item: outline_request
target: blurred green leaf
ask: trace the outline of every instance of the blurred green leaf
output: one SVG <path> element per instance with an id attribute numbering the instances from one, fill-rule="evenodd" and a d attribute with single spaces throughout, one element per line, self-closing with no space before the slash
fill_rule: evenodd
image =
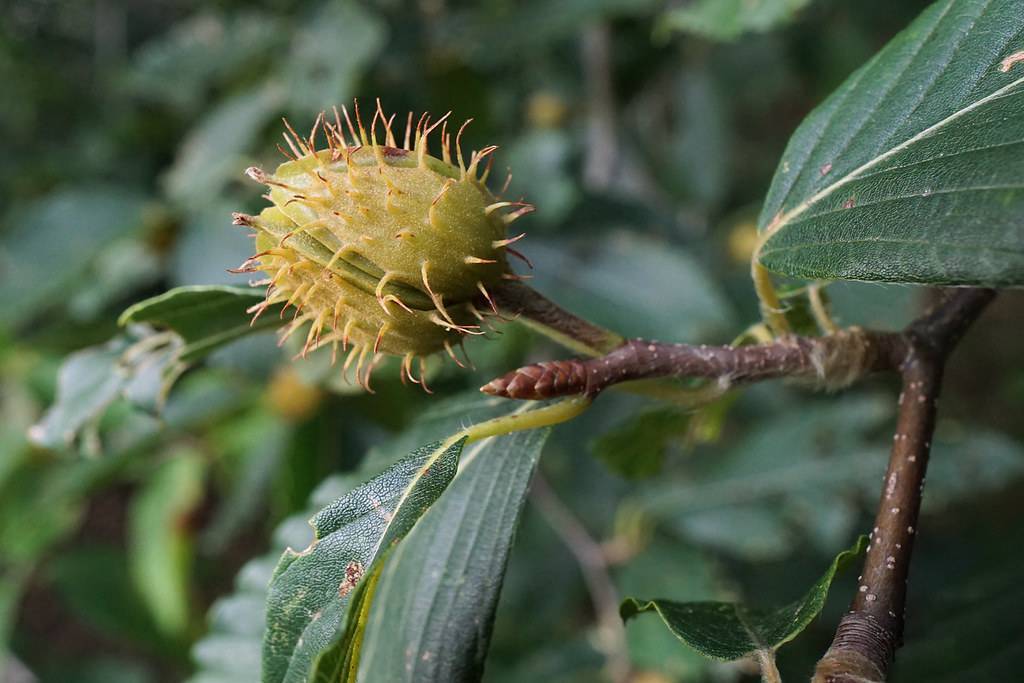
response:
<path id="1" fill-rule="evenodd" d="M 707 271 L 693 256 L 663 241 L 637 234 L 615 233 L 601 237 L 601 241 L 588 240 L 584 249 L 573 249 L 571 243 L 544 243 L 532 239 L 523 249 L 536 263 L 535 280 L 537 288 L 567 309 L 627 336 L 694 341 L 724 334 L 734 325 L 734 313 L 731 306 Z"/>
<path id="2" fill-rule="evenodd" d="M 171 283 L 177 286 L 187 286 L 196 284 L 240 286 L 246 284 L 246 276 L 253 277 L 253 275 L 229 271 L 242 263 L 253 254 L 253 241 L 246 231 L 232 224 L 231 214 L 240 206 L 230 197 L 189 207 L 188 216 L 184 224 L 169 263 Z"/>
<path id="3" fill-rule="evenodd" d="M 944 284 L 1014 285 L 1024 283 L 1024 156 L 1021 152 L 1024 141 L 1024 78 L 1021 67 L 1002 60 L 1024 49 L 1024 1 L 940 0 L 848 80 L 805 120 L 788 144 L 758 222 L 766 240 L 759 257 L 767 268 L 797 277 Z"/>
<path id="4" fill-rule="evenodd" d="M 1007 638 L 1006 634 L 1019 632 L 1024 625 L 1024 591 L 1019 580 L 1020 553 L 1017 547 L 1002 548 L 994 557 L 977 558 L 971 571 L 961 572 L 944 567 L 936 577 L 938 585 L 928 585 L 928 578 L 916 575 L 907 612 L 916 616 L 908 622 L 907 642 L 899 653 L 899 664 L 894 667 L 892 679 L 895 683 L 910 683 L 921 680 L 939 683 L 958 683 L 962 681 L 999 681 L 1015 679 L 1024 645 L 1017 638 Z M 937 541 L 943 558 L 950 554 L 946 537 Z M 953 584 L 958 590 L 943 590 Z M 915 562 L 919 562 L 921 555 L 915 555 Z M 966 539 L 956 538 L 957 545 Z"/>
<path id="5" fill-rule="evenodd" d="M 260 680 L 260 646 L 265 624 L 265 602 L 267 586 L 271 579 L 276 557 L 281 553 L 273 551 L 267 555 L 247 563 L 237 577 L 233 593 L 218 600 L 210 609 L 208 633 L 193 646 L 192 655 L 198 670 L 188 683 L 249 683 Z M 284 541 L 283 546 L 289 545 L 291 541 Z"/>
<path id="6" fill-rule="evenodd" d="M 161 276 L 160 257 L 153 248 L 141 239 L 129 238 L 116 241 L 98 255 L 81 281 L 81 285 L 69 296 L 68 310 L 72 317 L 85 321 L 94 320 L 107 308 L 119 302 L 126 292 L 155 283 Z"/>
<path id="7" fill-rule="evenodd" d="M 679 640 L 710 658 L 732 661 L 758 652 L 773 659 L 775 650 L 794 638 L 810 624 L 823 607 L 831 584 L 837 572 L 859 555 L 867 545 L 868 539 L 862 535 L 851 548 L 838 554 L 828 569 L 800 600 L 775 609 L 752 608 L 741 604 L 722 602 L 694 602 L 682 603 L 664 599 L 648 600 L 625 598 L 620 609 L 622 618 L 626 621 L 644 612 L 655 611 Z"/>
<path id="8" fill-rule="evenodd" d="M 267 84 L 252 91 L 246 91 L 224 101 L 207 113 L 186 138 L 179 148 L 177 158 L 165 177 L 168 195 L 186 209 L 207 204 L 220 194 L 228 181 L 243 178 L 244 169 L 251 165 L 250 148 L 257 135 L 280 110 L 286 98 L 282 88 Z"/>
<path id="9" fill-rule="evenodd" d="M 824 404 L 802 406 L 799 413 L 775 415 L 761 420 L 732 446 L 710 458 L 697 460 L 689 470 L 675 477 L 663 477 L 646 485 L 635 495 L 638 506 L 687 539 L 756 561 L 787 554 L 795 542 L 793 528 L 813 529 L 816 518 L 791 513 L 788 501 L 829 492 L 832 507 L 842 508 L 854 505 L 849 493 L 864 496 L 876 495 L 875 485 L 884 472 L 887 446 L 872 439 L 873 432 L 890 415 L 889 401 L 880 397 L 847 397 Z"/>
<path id="10" fill-rule="evenodd" d="M 550 430 L 531 430 L 483 441 L 468 448 L 462 456 L 459 473 L 443 497 L 422 518 L 401 546 L 388 558 L 374 595 L 373 606 L 361 650 L 359 678 L 364 681 L 455 681 L 479 679 L 482 674 L 496 608 L 511 547 L 530 482 Z"/>
<path id="11" fill-rule="evenodd" d="M 286 42 L 287 23 L 267 13 L 251 10 L 228 16 L 213 12 L 200 12 L 178 23 L 164 34 L 148 41 L 138 50 L 127 78 L 128 87 L 133 93 L 183 109 L 190 109 L 200 106 L 209 90 L 244 75 L 246 68 L 270 62 L 275 51 L 281 50 Z"/>
<path id="12" fill-rule="evenodd" d="M 570 139 L 567 133 L 557 130 L 533 130 L 519 137 L 507 152 L 507 163 L 514 172 L 507 197 L 522 196 L 538 208 L 534 220 L 548 226 L 559 226 L 582 196 L 577 180 L 571 175 L 569 165 L 572 150 Z"/>
<path id="13" fill-rule="evenodd" d="M 734 133 L 730 125 L 730 103 L 724 98 L 714 77 L 706 64 L 681 71 L 668 83 L 666 88 L 650 94 L 650 101 L 635 113 L 637 134 L 644 144 L 643 151 L 660 183 L 675 196 L 692 201 L 700 207 L 716 208 L 730 187 L 730 166 Z"/>
<path id="14" fill-rule="evenodd" d="M 40 421 L 28 431 L 32 441 L 44 447 L 57 448 L 70 445 L 82 428 L 98 419 L 106 409 L 119 395 L 125 384 L 125 375 L 119 368 L 121 357 L 130 344 L 126 338 L 119 337 L 102 346 L 82 350 L 68 356 L 59 373 L 56 400 Z"/>
<path id="15" fill-rule="evenodd" d="M 90 544 L 84 547 L 77 546 L 57 556 L 46 568 L 46 572 L 65 602 L 77 618 L 109 636 L 151 646 L 159 645 L 161 641 L 152 619 L 131 577 L 125 553 L 122 549 L 100 545 Z"/>
<path id="16" fill-rule="evenodd" d="M 622 17 L 635 17 L 645 15 L 651 8 L 660 4 L 659 0 L 563 0 L 553 4 L 544 0 L 532 0 L 523 3 L 485 2 L 471 4 L 471 10 L 453 13 L 443 25 L 442 38 L 472 62 L 485 64 L 490 67 L 508 62 L 521 63 L 524 55 L 532 55 L 567 39 L 576 39 L 581 27 L 598 21 Z"/>
<path id="17" fill-rule="evenodd" d="M 189 624 L 192 600 L 188 590 L 193 551 L 193 534 L 187 519 L 202 499 L 206 464 L 200 454 L 186 450 L 171 451 L 168 459 L 159 465 L 132 502 L 129 529 L 129 567 L 136 587 L 149 609 L 156 624 L 164 633 L 176 637 L 183 636 Z"/>
<path id="18" fill-rule="evenodd" d="M 290 108 L 311 117 L 319 112 L 341 104 L 355 94 L 358 80 L 384 46 L 388 27 L 361 4 L 352 0 L 341 0 L 332 2 L 324 2 L 307 23 L 293 33 L 291 51 L 284 65 L 282 75 L 289 88 L 288 103 Z M 312 125 L 312 120 L 299 123 L 299 128 Z M 373 102 L 363 102 L 365 107 L 373 107 Z"/>
<path id="19" fill-rule="evenodd" d="M 73 292 L 69 289 L 88 269 L 89 265 L 117 239 L 142 229 L 144 197 L 127 189 L 102 186 L 79 185 L 73 188 L 56 191 L 7 216 L 6 221 L 10 226 L 0 244 L 0 298 L 4 303 L 4 314 L 0 321 L 0 327 L 15 327 L 42 313 L 44 308 L 50 304 L 70 299 Z"/>
<path id="20" fill-rule="evenodd" d="M 613 471 L 627 478 L 638 479 L 649 477 L 661 471 L 667 449 L 672 441 L 686 434 L 689 426 L 689 417 L 676 408 L 656 408 L 636 415 L 609 430 L 595 440 L 592 447 L 595 456 L 603 462 Z"/>
<path id="21" fill-rule="evenodd" d="M 890 414 L 890 399 L 867 396 L 832 399 L 828 404 L 802 405 L 798 413 L 765 417 L 728 449 L 696 462 L 679 474 L 650 482 L 634 494 L 637 505 L 674 532 L 700 544 L 755 561 L 785 555 L 799 538 L 794 532 L 803 532 L 822 549 L 833 547 L 836 539 L 848 536 L 855 521 L 858 501 L 872 505 L 878 494 L 878 481 L 884 472 L 890 437 L 881 428 Z M 997 491 L 1003 482 L 1024 474 L 1024 447 L 1003 436 L 982 429 L 962 430 L 941 422 L 933 446 L 925 511 L 936 510 L 987 491 Z"/>
<path id="22" fill-rule="evenodd" d="M 384 472 L 323 509 L 310 521 L 316 538 L 305 551 L 286 550 L 274 572 L 267 598 L 267 629 L 264 637 L 263 660 L 263 681 L 306 680 L 317 657 L 336 642 L 352 615 L 348 609 L 351 595 L 364 579 L 378 569 L 378 557 L 405 536 L 416 522 L 444 491 L 455 474 L 463 444 L 461 440 L 447 446 L 439 442 L 420 448 Z"/>
<path id="23" fill-rule="evenodd" d="M 809 4 L 810 0 L 694 0 L 684 5 L 671 9 L 664 14 L 659 23 L 659 31 L 683 31 L 718 40 L 728 41 L 733 40 L 748 32 L 765 32 L 789 21 Z"/>

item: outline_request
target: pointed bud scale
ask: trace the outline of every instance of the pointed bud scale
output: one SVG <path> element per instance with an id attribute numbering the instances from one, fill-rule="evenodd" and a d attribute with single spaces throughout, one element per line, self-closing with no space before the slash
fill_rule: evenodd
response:
<path id="1" fill-rule="evenodd" d="M 426 114 L 413 129 L 413 116 L 409 116 L 404 138 L 396 138 L 379 104 L 367 130 L 356 106 L 355 124 L 349 116 L 318 117 L 309 139 L 300 137 L 288 124 L 288 160 L 271 173 L 253 167 L 245 173 L 268 187 L 271 204 L 257 216 L 235 215 L 235 223 L 257 230 L 256 253 L 247 263 L 248 269 L 267 273 L 269 303 L 288 302 L 296 319 L 288 333 L 308 321 L 303 352 L 323 346 L 351 348 L 347 363 L 356 358 L 356 378 L 369 389 L 369 375 L 382 354 L 402 356 L 405 369 L 413 359 L 451 348 L 464 335 L 482 333 L 477 306 L 486 287 L 512 275 L 507 259 L 508 245 L 515 241 L 505 235 L 509 217 L 525 212 L 522 202 L 501 202 L 490 192 L 479 175 L 495 148 L 489 147 L 466 158 L 458 147 L 452 152 L 446 117 L 432 123 Z M 427 153 L 431 136 L 440 145 L 442 160 Z M 404 139 L 403 147 L 396 147 L 396 139 Z"/>

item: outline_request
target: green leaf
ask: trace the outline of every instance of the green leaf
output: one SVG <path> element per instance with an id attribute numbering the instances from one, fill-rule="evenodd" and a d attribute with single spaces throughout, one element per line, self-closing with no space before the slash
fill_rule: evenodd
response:
<path id="1" fill-rule="evenodd" d="M 759 221 L 765 241 L 758 257 L 767 268 L 796 277 L 962 285 L 1016 285 L 1024 283 L 1024 63 L 1012 59 L 1024 49 L 1024 0 L 944 0 L 933 5 L 846 82 L 802 123 L 790 142 L 777 171 Z"/>
<path id="2" fill-rule="evenodd" d="M 482 674 L 496 608 L 511 548 L 530 482 L 550 430 L 545 429 L 520 432 L 473 444 L 463 455 L 459 473 L 443 497 L 427 512 L 404 542 L 388 558 L 373 597 L 372 610 L 360 654 L 359 681 L 451 681 L 478 680 Z"/>
<path id="3" fill-rule="evenodd" d="M 615 569 L 615 583 L 622 595 L 641 593 L 651 595 L 671 594 L 679 601 L 726 599 L 734 596 L 725 586 L 715 562 L 705 553 L 691 544 L 681 544 L 675 539 L 656 532 L 642 550 L 628 561 Z M 688 648 L 680 648 L 677 640 L 657 619 L 642 619 L 631 622 L 626 632 L 630 658 L 637 669 L 659 671 L 674 681 L 695 681 L 704 680 L 711 663 L 700 654 Z"/>
<path id="4" fill-rule="evenodd" d="M 157 626 L 169 636 L 182 636 L 189 624 L 191 599 L 188 593 L 193 541 L 187 518 L 202 498 L 205 467 L 203 457 L 194 451 L 173 451 L 168 460 L 161 463 L 132 502 L 129 529 L 129 567 L 137 589 L 148 607 Z"/>
<path id="5" fill-rule="evenodd" d="M 85 349 L 68 356 L 59 371 L 56 398 L 55 402 L 38 423 L 30 428 L 29 437 L 34 443 L 47 448 L 57 448 L 69 446 L 82 428 L 98 419 L 106 409 L 119 395 L 125 384 L 125 376 L 119 369 L 118 364 L 129 343 L 125 338 L 119 337 L 102 346 Z"/>
<path id="6" fill-rule="evenodd" d="M 412 425 L 386 443 L 370 450 L 357 472 L 331 476 L 323 481 L 311 497 L 306 513 L 287 518 L 275 531 L 270 552 L 247 563 L 236 577 L 235 592 L 217 601 L 209 612 L 209 633 L 195 645 L 192 652 L 198 671 L 189 683 L 249 683 L 260 678 L 260 642 L 264 633 L 267 590 L 276 562 L 287 547 L 302 547 L 309 543 L 311 534 L 307 520 L 337 499 L 347 495 L 360 482 L 379 474 L 417 448 L 419 444 L 445 438 L 466 424 L 482 421 L 508 413 L 508 401 L 483 396 L 475 390 L 440 401 L 422 413 Z"/>
<path id="7" fill-rule="evenodd" d="M 119 238 L 141 229 L 144 200 L 140 195 L 104 186 L 80 186 L 76 189 L 58 191 L 46 196 L 8 218 L 11 226 L 0 245 L 0 298 L 4 303 L 4 314 L 0 326 L 17 326 L 40 312 L 40 307 L 71 298 L 70 286 L 87 271 L 90 263 L 105 251 L 108 245 Z"/>
<path id="8" fill-rule="evenodd" d="M 661 470 L 668 447 L 672 441 L 686 434 L 689 426 L 689 416 L 674 408 L 656 408 L 634 416 L 598 437 L 593 444 L 593 454 L 615 472 L 625 477 L 636 479 L 653 476 Z"/>
<path id="9" fill-rule="evenodd" d="M 811 1 L 809 0 L 696 0 L 666 12 L 658 26 L 658 31 L 683 31 L 722 41 L 734 40 L 746 32 L 766 32 L 790 20 Z"/>
<path id="10" fill-rule="evenodd" d="M 852 396 L 836 400 L 782 410 L 753 424 L 728 450 L 718 449 L 711 458 L 696 458 L 685 472 L 652 480 L 635 494 L 637 506 L 674 533 L 705 546 L 757 562 L 787 554 L 799 536 L 792 533 L 794 527 L 807 533 L 829 550 L 849 535 L 855 509 L 851 491 L 868 499 L 877 495 L 877 482 L 884 472 L 887 445 L 872 438 L 876 429 L 891 415 L 891 399 L 875 396 Z M 829 512 L 809 514 L 800 506 L 806 501 L 819 501 L 828 499 L 814 509 Z M 762 400 L 783 403 L 778 391 L 761 396 Z"/>
<path id="11" fill-rule="evenodd" d="M 279 326 L 280 322 L 276 314 L 278 307 L 268 308 L 253 324 L 251 315 L 245 311 L 265 299 L 262 290 L 227 286 L 187 286 L 173 289 L 163 294 L 134 304 L 122 313 L 118 322 L 123 326 L 133 323 L 146 323 L 171 330 L 182 338 L 184 345 L 178 357 L 181 362 L 189 363 L 200 359 L 216 349 L 243 336 Z"/>
<path id="12" fill-rule="evenodd" d="M 371 575 L 380 554 L 402 539 L 445 489 L 455 474 L 464 439 L 448 445 L 436 443 L 418 449 L 383 473 L 322 510 L 311 521 L 315 534 L 315 540 L 302 552 L 286 551 L 274 572 L 267 599 L 267 627 L 263 643 L 263 678 L 264 682 L 305 681 L 317 656 L 336 641 L 345 624 L 350 598 L 365 575 Z"/>
<path id="13" fill-rule="evenodd" d="M 147 324 L 169 329 L 160 333 L 139 326 L 101 346 L 83 350 L 68 356 L 60 371 L 56 401 L 30 433 L 33 442 L 48 448 L 68 447 L 82 430 L 94 424 L 117 398 L 123 396 L 137 406 L 154 413 L 162 408 L 168 392 L 190 363 L 198 361 L 216 349 L 241 337 L 278 326 L 277 306 L 269 308 L 254 324 L 245 309 L 264 300 L 259 290 L 220 286 L 194 286 L 178 288 L 135 304 L 123 312 L 119 320 L 120 325 Z"/>
<path id="14" fill-rule="evenodd" d="M 544 243 L 539 240 L 532 240 L 527 250 L 536 265 L 536 287 L 573 312 L 624 335 L 651 338 L 695 340 L 728 334 L 734 324 L 734 313 L 727 299 L 700 261 L 688 253 L 662 240 L 632 233 L 618 232 L 603 237 L 599 243 L 587 236 L 587 249 L 583 250 L 570 242 Z M 581 251 L 585 251 L 585 257 L 577 256 Z M 671 296 L 660 294 L 670 290 Z"/>
<path id="15" fill-rule="evenodd" d="M 625 599 L 620 608 L 621 617 L 626 621 L 644 612 L 652 611 L 657 613 L 665 624 L 678 639 L 710 658 L 729 661 L 758 653 L 770 656 L 782 645 L 798 636 L 821 611 L 836 573 L 861 553 L 868 543 L 868 538 L 862 535 L 851 548 L 838 554 L 824 574 L 801 599 L 782 607 L 771 609 L 752 608 L 741 604 L 725 602 L 693 602 L 681 603 L 663 599 L 643 600 L 632 598 Z"/>
<path id="16" fill-rule="evenodd" d="M 204 10 L 176 23 L 170 30 L 144 43 L 130 61 L 126 82 L 132 92 L 152 101 L 190 111 L 205 104 L 210 107 L 209 90 L 243 79 L 247 69 L 273 58 L 273 54 L 285 47 L 289 25 L 280 19 L 248 8 L 245 12 L 225 15 L 219 12 Z"/>

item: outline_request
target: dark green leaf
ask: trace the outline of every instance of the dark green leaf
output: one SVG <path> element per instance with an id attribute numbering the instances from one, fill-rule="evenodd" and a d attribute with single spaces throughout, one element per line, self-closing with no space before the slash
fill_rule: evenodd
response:
<path id="1" fill-rule="evenodd" d="M 803 631 L 822 609 L 830 586 L 837 572 L 863 551 L 867 544 L 867 538 L 862 536 L 851 548 L 840 553 L 822 576 L 800 600 L 776 609 L 759 609 L 728 602 L 695 602 L 681 603 L 663 599 L 647 600 L 628 598 L 623 601 L 620 610 L 623 619 L 627 620 L 641 613 L 649 611 L 657 612 L 671 632 L 680 640 L 708 657 L 724 660 L 734 660 L 759 652 L 770 654 Z"/>
<path id="2" fill-rule="evenodd" d="M 770 269 L 798 277 L 945 284 L 1024 284 L 1024 63 L 1011 57 L 1024 51 L 1024 0 L 942 0 L 929 8 L 807 118 L 791 140 L 774 179 L 759 222 L 766 240 L 759 259 Z"/>
<path id="3" fill-rule="evenodd" d="M 171 330 L 181 337 L 184 343 L 178 358 L 181 362 L 189 363 L 198 360 L 215 349 L 245 335 L 279 326 L 280 322 L 276 313 L 279 307 L 269 307 L 254 324 L 251 315 L 245 311 L 265 299 L 262 290 L 227 286 L 189 286 L 176 288 L 158 296 L 136 303 L 121 314 L 118 324 L 145 323 Z"/>
<path id="4" fill-rule="evenodd" d="M 529 484 L 549 430 L 531 430 L 480 442 L 465 450 L 459 473 L 443 497 L 430 509 L 408 537 L 388 559 L 374 595 L 370 621 L 362 644 L 359 678 L 365 681 L 453 681 L 478 680 L 482 672 L 507 561 Z"/>
<path id="5" fill-rule="evenodd" d="M 200 670 L 189 683 L 249 683 L 260 678 L 260 643 L 264 632 L 267 589 L 277 560 L 287 547 L 303 547 L 310 542 L 312 534 L 306 520 L 337 499 L 347 495 L 361 481 L 379 474 L 423 443 L 444 438 L 468 423 L 486 420 L 509 411 L 507 401 L 483 396 L 474 391 L 439 402 L 426 411 L 409 427 L 386 444 L 372 449 L 357 472 L 344 475 L 333 475 L 322 482 L 311 498 L 307 513 L 290 517 L 277 528 L 269 554 L 248 563 L 238 575 L 234 593 L 220 600 L 211 608 L 209 633 L 193 647 L 193 656 Z"/>
<path id="6" fill-rule="evenodd" d="M 320 511 L 311 521 L 316 539 L 302 552 L 286 551 L 274 572 L 267 599 L 267 625 L 263 649 L 263 681 L 305 681 L 317 656 L 336 641 L 344 626 L 351 595 L 363 578 L 373 572 L 379 555 L 403 538 L 446 488 L 455 474 L 463 444 L 462 439 L 446 447 L 440 442 L 420 448 L 372 480 Z"/>

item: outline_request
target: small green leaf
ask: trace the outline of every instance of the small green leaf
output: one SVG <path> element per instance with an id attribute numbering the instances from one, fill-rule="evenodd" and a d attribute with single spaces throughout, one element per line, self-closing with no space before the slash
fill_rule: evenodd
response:
<path id="1" fill-rule="evenodd" d="M 58 448 L 70 445 L 82 428 L 99 418 L 106 409 L 118 396 L 124 385 L 125 378 L 118 368 L 119 360 L 129 344 L 125 338 L 119 337 L 102 346 L 88 348 L 69 355 L 61 366 L 58 376 L 56 400 L 40 421 L 29 429 L 29 437 L 34 443 L 47 448 Z"/>
<path id="2" fill-rule="evenodd" d="M 264 300 L 264 293 L 257 289 L 223 286 L 187 286 L 173 289 L 165 293 L 134 304 L 122 313 L 118 322 L 123 326 L 133 323 L 146 323 L 171 330 L 180 336 L 185 344 L 177 358 L 184 363 L 196 361 L 218 348 L 245 335 L 279 326 L 280 322 L 276 314 L 278 307 L 270 307 L 253 324 L 252 317 L 246 310 Z"/>
<path id="3" fill-rule="evenodd" d="M 943 0 L 934 4 L 858 71 L 804 121 L 791 140 L 775 176 L 759 221 L 765 241 L 757 257 L 767 268 L 796 277 L 958 285 L 1018 285 L 1024 283 L 1024 64 L 1013 58 L 1024 50 L 1024 0 Z"/>
<path id="4" fill-rule="evenodd" d="M 129 567 L 137 589 L 147 605 L 157 626 L 169 636 L 183 636 L 189 624 L 191 600 L 188 591 L 192 554 L 192 534 L 185 520 L 202 498 L 205 464 L 200 454 L 190 451 L 175 451 L 166 462 L 161 463 L 132 503 L 129 532 Z"/>
<path id="5" fill-rule="evenodd" d="M 670 443 L 687 432 L 689 425 L 689 416 L 676 409 L 668 408 L 657 408 L 639 414 L 616 426 L 596 439 L 593 445 L 593 454 L 615 472 L 627 478 L 638 479 L 653 476 L 661 470 Z"/>
<path id="6" fill-rule="evenodd" d="M 685 31 L 718 40 L 729 41 L 749 32 L 766 32 L 790 20 L 811 1 L 809 0 L 696 0 L 666 12 L 659 25 L 659 31 Z"/>
<path id="7" fill-rule="evenodd" d="M 851 548 L 838 554 L 824 574 L 801 599 L 779 608 L 771 609 L 751 608 L 741 604 L 724 602 L 694 602 L 680 603 L 662 599 L 648 600 L 625 598 L 619 610 L 625 622 L 643 612 L 654 611 L 677 638 L 710 658 L 730 661 L 760 652 L 770 654 L 804 630 L 822 609 L 830 586 L 837 572 L 851 562 L 866 547 L 868 540 L 862 535 Z"/>
<path id="8" fill-rule="evenodd" d="M 456 473 L 464 439 L 448 445 L 436 443 L 418 449 L 380 475 L 320 511 L 311 521 L 315 534 L 315 540 L 302 553 L 287 549 L 274 572 L 267 600 L 267 627 L 263 643 L 263 682 L 305 681 L 310 673 L 312 664 L 322 651 L 334 644 L 343 631 L 351 597 L 364 578 L 373 572 L 379 555 L 403 538 L 446 488 Z"/>

